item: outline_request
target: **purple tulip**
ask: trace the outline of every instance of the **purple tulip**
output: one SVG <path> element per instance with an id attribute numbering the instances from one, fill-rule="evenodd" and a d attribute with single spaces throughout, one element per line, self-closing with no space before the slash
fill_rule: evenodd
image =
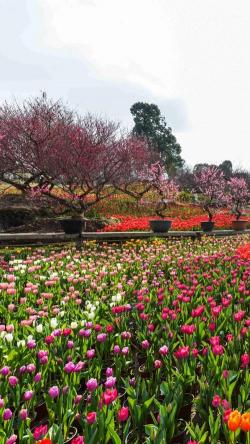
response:
<path id="1" fill-rule="evenodd" d="M 27 371 L 28 373 L 32 373 L 35 372 L 36 368 L 36 366 L 32 363 L 30 364 L 28 364 L 27 367 Z"/>
<path id="2" fill-rule="evenodd" d="M 105 342 L 107 335 L 108 334 L 102 333 L 100 334 L 98 334 L 97 337 L 97 341 L 100 342 Z"/>
<path id="3" fill-rule="evenodd" d="M 6 444 L 15 444 L 17 440 L 17 435 L 13 434 L 10 438 L 7 439 Z"/>
<path id="4" fill-rule="evenodd" d="M 114 376 L 113 375 L 113 369 L 109 367 L 106 369 L 106 377 Z"/>
<path id="5" fill-rule="evenodd" d="M 113 350 L 115 354 L 119 354 L 120 353 L 120 349 L 119 345 L 115 345 Z"/>
<path id="6" fill-rule="evenodd" d="M 46 350 L 39 350 L 37 354 L 38 359 L 40 359 L 45 356 L 48 356 L 48 351 Z"/>
<path id="7" fill-rule="evenodd" d="M 39 372 L 34 376 L 33 380 L 35 380 L 33 381 L 37 383 L 41 381 L 42 376 L 40 372 Z"/>
<path id="8" fill-rule="evenodd" d="M 36 341 L 33 339 L 32 339 L 28 341 L 27 344 L 28 349 L 34 349 L 36 346 Z"/>
<path id="9" fill-rule="evenodd" d="M 39 363 L 42 365 L 46 365 L 48 362 L 48 356 L 43 356 L 43 357 L 39 359 Z"/>
<path id="10" fill-rule="evenodd" d="M 22 374 L 26 373 L 27 369 L 28 368 L 24 365 L 19 368 L 19 373 Z"/>
<path id="11" fill-rule="evenodd" d="M 82 398 L 82 395 L 76 395 L 74 399 L 74 404 L 77 405 L 81 402 Z"/>
<path id="12" fill-rule="evenodd" d="M 28 410 L 26 409 L 21 409 L 19 413 L 19 418 L 23 421 L 25 421 L 27 419 L 28 415 Z"/>
<path id="13" fill-rule="evenodd" d="M 86 384 L 87 389 L 92 392 L 93 391 L 98 387 L 98 384 L 96 379 L 92 378 L 88 380 Z"/>
<path id="14" fill-rule="evenodd" d="M 136 381 L 135 377 L 134 377 L 130 379 L 129 384 L 134 387 L 136 385 Z"/>
<path id="15" fill-rule="evenodd" d="M 29 390 L 27 392 L 26 390 L 23 396 L 23 399 L 26 401 L 28 401 L 32 399 L 33 395 L 33 391 Z"/>
<path id="16" fill-rule="evenodd" d="M 57 337 L 62 335 L 62 333 L 61 329 L 57 329 L 53 331 L 53 336 Z"/>
<path id="17" fill-rule="evenodd" d="M 91 331 L 90 329 L 84 330 L 85 329 L 80 329 L 79 332 L 79 336 L 85 337 L 86 338 L 90 336 L 91 335 Z"/>
<path id="18" fill-rule="evenodd" d="M 69 387 L 68 386 L 64 386 L 62 389 L 62 391 L 63 395 L 67 394 L 69 391 Z"/>
<path id="19" fill-rule="evenodd" d="M 126 346 L 121 349 L 123 350 L 121 350 L 123 355 L 127 355 L 129 352 L 129 347 Z"/>
<path id="20" fill-rule="evenodd" d="M 67 363 L 64 367 L 64 371 L 69 374 L 69 373 L 73 373 L 75 370 L 75 366 L 73 362 L 71 361 Z"/>
<path id="21" fill-rule="evenodd" d="M 114 387 L 115 383 L 116 385 L 116 378 L 112 376 L 111 376 L 109 377 L 108 377 L 105 383 L 105 387 L 107 388 L 111 388 Z"/>
<path id="22" fill-rule="evenodd" d="M 6 366 L 1 369 L 1 373 L 3 376 L 7 376 L 10 372 L 10 368 L 7 366 Z"/>
<path id="23" fill-rule="evenodd" d="M 95 350 L 93 349 L 89 349 L 91 350 L 87 350 L 86 355 L 86 356 L 88 359 L 92 359 L 95 355 Z"/>
<path id="24" fill-rule="evenodd" d="M 83 361 L 79 361 L 75 366 L 75 369 L 74 370 L 76 373 L 81 371 L 83 368 L 84 370 L 85 364 Z"/>
<path id="25" fill-rule="evenodd" d="M 87 327 L 85 328 L 90 328 L 94 325 L 93 324 L 91 321 L 87 321 L 89 322 L 86 322 L 85 326 Z"/>
<path id="26" fill-rule="evenodd" d="M 50 396 L 50 397 L 54 399 L 54 398 L 58 397 L 60 392 L 58 387 L 56 386 L 52 386 L 49 390 L 48 392 Z"/>
<path id="27" fill-rule="evenodd" d="M 8 380 L 10 385 L 13 387 L 15 387 L 18 383 L 18 378 L 14 376 L 10 376 Z"/>
<path id="28" fill-rule="evenodd" d="M 3 419 L 6 421 L 11 419 L 12 415 L 12 411 L 8 408 L 4 410 L 3 415 Z"/>
<path id="29" fill-rule="evenodd" d="M 162 345 L 164 346 L 160 347 L 159 352 L 162 356 L 166 356 L 169 350 L 167 346 L 166 345 Z"/>
<path id="30" fill-rule="evenodd" d="M 141 345 L 143 349 L 148 349 L 150 346 L 150 344 L 148 340 L 143 340 L 145 341 L 142 341 Z"/>

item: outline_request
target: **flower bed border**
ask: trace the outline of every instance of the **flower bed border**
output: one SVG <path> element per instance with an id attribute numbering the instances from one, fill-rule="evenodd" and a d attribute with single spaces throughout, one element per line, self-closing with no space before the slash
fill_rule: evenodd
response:
<path id="1" fill-rule="evenodd" d="M 81 237 L 81 241 L 88 241 L 93 240 L 99 242 L 112 242 L 117 241 L 121 242 L 131 240 L 156 238 L 184 238 L 188 237 L 194 239 L 200 239 L 204 236 L 210 236 L 221 237 L 234 236 L 246 234 L 250 234 L 250 229 L 240 232 L 232 230 L 215 230 L 211 232 L 205 233 L 201 231 L 170 231 L 166 233 L 154 233 L 150 231 L 112 232 L 82 232 Z M 35 232 L 33 233 L 0 233 L 0 246 L 5 247 L 5 246 L 28 245 L 42 245 L 54 243 L 59 243 L 74 242 L 79 243 L 79 235 L 67 235 L 62 232 L 43 233 L 39 232 Z"/>

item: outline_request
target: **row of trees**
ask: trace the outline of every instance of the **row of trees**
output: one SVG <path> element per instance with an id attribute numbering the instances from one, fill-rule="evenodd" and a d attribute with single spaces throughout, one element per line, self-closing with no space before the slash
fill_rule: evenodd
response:
<path id="1" fill-rule="evenodd" d="M 213 221 L 214 211 L 215 207 L 224 206 L 230 207 L 232 211 L 235 215 L 237 220 L 239 220 L 242 214 L 244 207 L 249 203 L 250 193 L 247 183 L 244 178 L 233 177 L 227 178 L 219 167 L 209 165 L 193 172 L 194 186 L 195 186 L 193 191 L 197 191 L 198 200 L 202 205 L 208 215 L 209 221 Z"/>
<path id="2" fill-rule="evenodd" d="M 156 104 L 151 104 L 140 102 L 136 102 L 130 109 L 134 121 L 133 134 L 141 137 L 145 137 L 151 147 L 159 156 L 169 176 L 176 178 L 181 188 L 189 191 L 193 190 L 195 183 L 194 176 L 202 170 L 212 166 L 223 172 L 223 176 L 227 181 L 234 177 L 245 180 L 250 190 L 250 172 L 240 169 L 233 170 L 233 166 L 231 160 L 225 160 L 218 165 L 205 163 L 197 163 L 192 170 L 186 166 L 184 161 L 181 156 L 181 147 L 172 132 L 172 130 L 167 124 L 165 118 L 161 114 L 160 110 Z"/>
<path id="3" fill-rule="evenodd" d="M 161 156 L 153 149 L 146 137 L 133 133 L 124 132 L 116 123 L 88 114 L 83 118 L 67 107 L 60 101 L 49 100 L 45 93 L 40 97 L 25 101 L 22 105 L 5 103 L 0 109 L 0 180 L 15 187 L 25 193 L 34 196 L 45 196 L 60 203 L 74 213 L 84 213 L 93 205 L 102 199 L 106 199 L 117 190 L 121 190 L 139 199 L 153 186 L 151 178 L 151 166 L 161 161 Z M 140 180 L 140 186 L 134 186 Z"/>
<path id="4" fill-rule="evenodd" d="M 222 174 L 223 179 L 227 181 L 233 178 L 241 179 L 245 181 L 250 192 L 250 173 L 249 171 L 238 168 L 234 170 L 233 169 L 231 161 L 223 161 L 220 165 L 208 164 L 207 163 L 203 164 L 199 164 L 195 165 L 193 169 L 192 169 L 185 165 L 176 172 L 175 178 L 181 189 L 188 192 L 193 192 L 195 185 L 195 175 L 208 168 L 217 168 Z"/>
<path id="5" fill-rule="evenodd" d="M 139 200 L 152 188 L 156 191 L 160 200 L 156 213 L 161 214 L 176 193 L 176 184 L 166 176 L 173 176 L 174 171 L 176 181 L 179 188 L 205 195 L 213 187 L 213 194 L 206 208 L 211 206 L 221 187 L 222 179 L 229 180 L 236 177 L 228 160 L 217 167 L 204 164 L 196 165 L 192 172 L 183 166 L 183 161 L 180 156 L 181 149 L 162 116 L 157 106 L 138 102 L 131 107 L 135 125 L 131 133 L 123 131 L 118 124 L 89 114 L 84 117 L 68 108 L 60 101 L 51 101 L 44 93 L 40 97 L 25 101 L 22 105 L 5 103 L 0 109 L 0 181 L 16 187 L 22 192 L 35 197 L 44 196 L 61 204 L 72 213 L 83 214 L 100 200 L 106 199 L 117 191 L 121 191 Z M 235 185 L 245 183 L 236 181 Z"/>

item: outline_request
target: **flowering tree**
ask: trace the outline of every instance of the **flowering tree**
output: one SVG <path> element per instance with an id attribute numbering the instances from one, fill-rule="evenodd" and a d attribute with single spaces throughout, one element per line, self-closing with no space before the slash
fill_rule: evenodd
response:
<path id="1" fill-rule="evenodd" d="M 147 172 L 147 176 L 143 175 L 142 180 L 144 180 L 148 187 L 156 191 L 160 198 L 160 200 L 156 202 L 155 207 L 155 212 L 159 217 L 164 218 L 165 216 L 165 212 L 167 209 L 169 204 L 175 202 L 179 192 L 178 187 L 172 179 L 168 179 L 165 172 L 163 165 L 159 162 L 154 162 L 150 167 Z"/>
<path id="2" fill-rule="evenodd" d="M 89 115 L 82 118 L 59 102 L 50 101 L 44 93 L 41 97 L 25 101 L 23 105 L 6 103 L 0 107 L 0 180 L 14 186 L 23 192 L 35 197 L 46 196 L 62 204 L 72 213 L 84 214 L 86 210 L 97 202 L 110 196 L 118 185 L 125 189 L 127 184 L 134 178 L 138 176 L 138 172 L 148 168 L 149 154 L 148 146 L 145 140 L 120 132 L 118 124 Z"/>
<path id="3" fill-rule="evenodd" d="M 229 203 L 232 209 L 233 213 L 235 213 L 236 217 L 238 221 L 242 215 L 243 207 L 249 203 L 250 199 L 250 194 L 246 180 L 244 178 L 232 177 L 228 183 L 227 187 L 228 191 Z"/>
<path id="4" fill-rule="evenodd" d="M 194 174 L 195 186 L 195 190 L 198 194 L 198 197 L 205 211 L 208 215 L 209 221 L 213 220 L 214 213 L 213 212 L 213 208 L 223 204 L 227 204 L 227 196 L 225 193 L 225 188 L 226 184 L 224 176 L 222 171 L 218 168 L 214 166 L 208 166 L 201 169 Z"/>

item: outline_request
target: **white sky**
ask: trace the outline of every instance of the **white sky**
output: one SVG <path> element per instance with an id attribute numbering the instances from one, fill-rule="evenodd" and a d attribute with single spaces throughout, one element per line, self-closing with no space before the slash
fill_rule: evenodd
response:
<path id="1" fill-rule="evenodd" d="M 68 104 L 83 112 L 90 111 L 121 121 L 124 126 L 131 127 L 132 123 L 129 108 L 135 101 L 145 101 L 158 104 L 182 147 L 182 155 L 190 166 L 199 162 L 218 163 L 226 159 L 232 160 L 234 165 L 250 169 L 250 0 L 5 0 L 0 0 L 0 100 L 37 94 L 43 89 L 55 98 L 62 97 Z"/>

